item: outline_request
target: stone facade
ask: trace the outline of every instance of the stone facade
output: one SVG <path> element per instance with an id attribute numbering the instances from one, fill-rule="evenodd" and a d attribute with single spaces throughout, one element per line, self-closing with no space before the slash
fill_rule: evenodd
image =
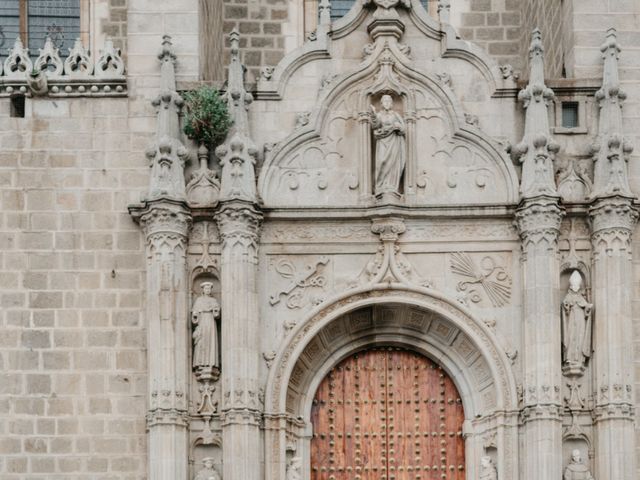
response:
<path id="1" fill-rule="evenodd" d="M 311 405 L 315 390 L 335 364 L 369 346 L 403 346 L 437 361 L 456 383 L 464 409 L 464 478 L 537 480 L 591 474 L 597 479 L 637 479 L 640 436 L 635 413 L 640 380 L 639 261 L 637 194 L 640 190 L 639 132 L 640 6 L 634 1 L 603 2 L 594 0 L 433 2 L 427 13 L 419 0 L 358 1 L 345 17 L 331 22 L 329 0 L 204 2 L 198 1 L 99 0 L 92 4 L 90 50 L 78 45 L 80 72 L 52 56 L 50 73 L 29 79 L 18 66 L 26 54 L 17 44 L 1 68 L 0 89 L 0 478 L 10 480 L 33 478 L 286 480 L 313 478 Z M 234 123 L 226 139 L 203 165 L 213 179 L 205 196 L 194 196 L 191 179 L 198 166 L 198 148 L 181 131 L 182 93 L 204 79 L 226 84 L 224 95 Z M 562 125 L 563 101 L 577 104 L 579 126 Z M 194 360 L 193 337 L 218 341 Z M 207 33 L 203 16 L 222 11 L 218 32 Z M 205 62 L 202 52 L 220 56 Z M 24 98 L 24 116 L 15 106 Z"/>

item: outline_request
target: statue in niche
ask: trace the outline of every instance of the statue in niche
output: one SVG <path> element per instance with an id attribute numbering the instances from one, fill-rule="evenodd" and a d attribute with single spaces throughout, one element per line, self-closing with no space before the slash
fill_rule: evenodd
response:
<path id="1" fill-rule="evenodd" d="M 286 480 L 301 480 L 302 476 L 301 471 L 301 457 L 296 456 L 292 458 L 287 466 L 286 473 Z"/>
<path id="2" fill-rule="evenodd" d="M 587 467 L 583 462 L 582 456 L 580 450 L 576 449 L 572 451 L 571 461 L 566 468 L 563 475 L 563 480 L 594 480 L 593 476 Z"/>
<path id="3" fill-rule="evenodd" d="M 199 471 L 194 478 L 194 480 L 221 480 L 221 476 L 213 466 L 214 464 L 213 458 L 209 457 L 205 457 L 202 461 L 204 468 Z"/>
<path id="4" fill-rule="evenodd" d="M 192 311 L 192 322 L 194 326 L 193 337 L 194 344 L 193 351 L 193 368 L 206 367 L 218 367 L 218 349 L 217 320 L 220 315 L 220 307 L 216 299 L 212 296 L 213 282 L 203 282 L 201 285 L 202 293 L 194 303 Z"/>
<path id="5" fill-rule="evenodd" d="M 405 131 L 405 123 L 400 114 L 393 110 L 393 100 L 390 95 L 386 94 L 381 97 L 381 111 L 376 111 L 375 107 L 371 105 L 370 119 L 376 144 L 375 151 L 375 196 L 383 196 L 388 193 L 396 196 L 400 194 L 400 181 L 406 164 Z"/>
<path id="6" fill-rule="evenodd" d="M 496 468 L 491 457 L 487 456 L 483 456 L 480 460 L 481 465 L 480 466 L 480 473 L 479 480 L 497 480 L 498 477 Z"/>
<path id="7" fill-rule="evenodd" d="M 574 270 L 569 279 L 569 289 L 563 301 L 561 310 L 562 328 L 563 371 L 567 374 L 579 375 L 583 373 L 586 361 L 591 355 L 591 335 L 592 311 L 593 305 L 587 302 L 582 292 L 582 277 L 578 270 Z"/>

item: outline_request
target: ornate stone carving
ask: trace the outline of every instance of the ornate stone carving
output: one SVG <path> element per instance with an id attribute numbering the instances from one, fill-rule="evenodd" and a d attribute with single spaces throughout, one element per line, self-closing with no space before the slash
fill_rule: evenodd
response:
<path id="1" fill-rule="evenodd" d="M 581 390 L 582 384 L 575 380 L 570 380 L 567 384 L 568 394 L 565 398 L 565 403 L 569 410 L 574 411 L 584 409 L 586 405 Z"/>
<path id="2" fill-rule="evenodd" d="M 16 37 L 13 47 L 9 51 L 8 55 L 4 62 L 4 75 L 11 77 L 22 76 L 31 72 L 33 68 L 32 62 L 29 56 L 28 49 L 24 47 L 20 37 Z"/>
<path id="3" fill-rule="evenodd" d="M 542 40 L 540 31 L 536 29 L 533 33 L 531 45 L 529 50 L 530 66 L 530 78 L 528 86 L 520 92 L 518 97 L 526 110 L 524 137 L 520 143 L 512 149 L 512 156 L 522 164 L 521 195 L 526 198 L 534 197 L 540 195 L 556 195 L 553 162 L 555 155 L 559 150 L 559 146 L 553 140 L 549 132 L 547 106 L 554 96 L 553 91 L 544 84 L 544 66 Z"/>
<path id="4" fill-rule="evenodd" d="M 564 469 L 563 480 L 594 480 L 594 479 L 588 467 L 584 464 L 580 450 L 574 449 L 572 452 L 571 460 L 568 466 Z"/>
<path id="5" fill-rule="evenodd" d="M 242 202 L 230 202 L 223 205 L 216 215 L 216 219 L 220 236 L 222 240 L 223 248 L 222 256 L 223 262 L 231 255 L 239 254 L 247 257 L 250 262 L 257 264 L 257 257 L 259 233 L 262 222 L 262 214 L 252 205 Z"/>
<path id="6" fill-rule="evenodd" d="M 561 312 L 562 325 L 563 371 L 564 375 L 583 375 L 586 361 L 591 357 L 591 327 L 593 305 L 585 299 L 583 289 L 583 280 L 579 271 L 574 270 L 569 281 L 569 290 L 563 300 Z"/>
<path id="7" fill-rule="evenodd" d="M 593 232 L 591 237 L 594 259 L 598 259 L 603 254 L 610 255 L 624 250 L 631 259 L 631 235 L 639 216 L 638 212 L 629 199 L 618 197 L 614 198 L 605 198 L 597 200 L 589 210 Z"/>
<path id="8" fill-rule="evenodd" d="M 399 113 L 393 110 L 393 99 L 390 95 L 386 94 L 381 97 L 381 111 L 376 111 L 375 107 L 371 104 L 370 120 L 375 140 L 375 187 L 374 192 L 377 198 L 384 200 L 392 200 L 400 196 L 400 183 L 406 162 L 405 122 Z"/>
<path id="9" fill-rule="evenodd" d="M 208 168 L 208 164 L 209 152 L 205 145 L 201 145 L 198 149 L 198 157 L 200 164 L 199 169 L 192 173 L 190 180 L 186 187 L 186 193 L 189 204 L 196 207 L 214 207 L 217 205 L 220 189 L 220 183 L 216 173 Z"/>
<path id="10" fill-rule="evenodd" d="M 120 76 L 124 74 L 125 69 L 124 62 L 121 57 L 120 49 L 116 49 L 111 39 L 106 39 L 104 47 L 96 61 L 95 66 L 95 76 L 101 78 L 106 78 Z M 175 63 L 175 55 L 173 54 L 169 35 L 163 36 L 163 50 L 159 57 L 163 63 L 170 60 L 173 63 Z"/>
<path id="11" fill-rule="evenodd" d="M 59 55 L 58 50 L 54 45 L 50 36 L 46 36 L 45 43 L 43 48 L 39 50 L 39 55 L 34 64 L 34 69 L 44 72 L 48 76 L 55 76 L 63 74 L 63 63 Z"/>
<path id="12" fill-rule="evenodd" d="M 451 253 L 451 269 L 453 273 L 468 278 L 457 284 L 457 290 L 474 303 L 480 303 L 482 299 L 478 286 L 479 286 L 494 307 L 501 307 L 509 303 L 511 295 L 511 278 L 504 267 L 497 265 L 496 261 L 492 256 L 488 255 L 484 256 L 480 261 L 479 265 L 476 265 L 472 259 L 467 253 L 461 252 Z"/>
<path id="13" fill-rule="evenodd" d="M 522 241 L 524 256 L 531 249 L 541 249 L 556 252 L 561 221 L 565 214 L 564 210 L 558 206 L 558 199 L 554 197 L 540 197 L 536 199 L 525 203 L 516 211 L 516 224 L 519 230 Z"/>
<path id="14" fill-rule="evenodd" d="M 202 368 L 215 367 L 219 367 L 219 357 L 217 325 L 217 321 L 220 316 L 220 307 L 217 301 L 212 294 L 213 283 L 204 281 L 201 285 L 202 293 L 195 301 L 192 310 L 192 322 L 194 326 L 193 337 L 193 368 L 197 370 Z"/>
<path id="15" fill-rule="evenodd" d="M 479 117 L 476 115 L 471 114 L 467 113 L 464 113 L 465 123 L 472 126 L 477 127 L 479 127 Z"/>
<path id="16" fill-rule="evenodd" d="M 184 174 L 184 167 L 187 156 L 187 151 L 180 140 L 181 134 L 179 123 L 179 115 L 184 102 L 182 98 L 176 91 L 175 72 L 175 63 L 176 59 L 170 37 L 165 35 L 162 42 L 162 49 L 158 56 L 161 63 L 161 92 L 152 103 L 156 108 L 158 116 L 156 140 L 146 153 L 150 161 L 151 175 L 149 194 L 149 200 L 160 197 L 173 198 L 180 200 L 186 200 Z"/>
<path id="17" fill-rule="evenodd" d="M 208 457 L 202 460 L 204 467 L 200 470 L 199 470 L 193 480 L 221 480 L 221 476 L 214 467 L 214 458 Z"/>
<path id="18" fill-rule="evenodd" d="M 438 4 L 437 11 L 441 23 L 450 23 L 450 0 L 438 0 Z"/>
<path id="19" fill-rule="evenodd" d="M 323 256 L 306 266 L 302 272 L 298 272 L 293 262 L 288 259 L 282 259 L 275 263 L 274 268 L 279 275 L 284 278 L 291 281 L 284 289 L 278 289 L 274 294 L 270 296 L 269 302 L 272 306 L 279 304 L 283 295 L 286 299 L 285 305 L 290 309 L 294 309 L 303 308 L 309 301 L 313 306 L 321 303 L 324 299 L 324 291 L 326 284 L 326 278 L 323 274 L 323 267 L 328 264 L 329 258 Z"/>
<path id="20" fill-rule="evenodd" d="M 495 466 L 491 457 L 487 456 L 483 456 L 480 460 L 480 471 L 479 480 L 498 480 L 497 468 Z"/>
<path id="21" fill-rule="evenodd" d="M 272 367 L 271 366 L 276 356 L 277 352 L 272 350 L 272 351 L 267 352 L 263 352 L 263 358 L 265 362 L 268 369 Z"/>
<path id="22" fill-rule="evenodd" d="M 565 159 L 563 164 L 559 166 L 557 174 L 558 188 L 558 192 L 565 202 L 583 202 L 592 190 L 592 183 L 589 177 L 585 166 L 577 159 L 572 159 Z"/>
<path id="23" fill-rule="evenodd" d="M 633 150 L 633 145 L 623 137 L 622 118 L 622 104 L 627 95 L 621 90 L 618 72 L 618 59 L 621 50 L 616 37 L 616 30 L 612 28 L 607 31 L 607 38 L 601 49 L 604 60 L 603 86 L 595 95 L 600 107 L 599 128 L 598 137 L 592 148 L 595 160 L 593 198 L 610 195 L 632 196 L 628 179 L 628 157 Z"/>
<path id="24" fill-rule="evenodd" d="M 216 154 L 222 167 L 220 201 L 239 200 L 253 202 L 257 200 L 255 173 L 255 167 L 258 151 L 250 137 L 247 111 L 253 100 L 252 95 L 246 91 L 244 84 L 244 67 L 240 62 L 239 33 L 235 28 L 229 36 L 231 48 L 231 62 L 229 66 L 228 86 L 225 96 L 230 116 L 234 122 L 223 144 L 216 149 Z"/>
<path id="25" fill-rule="evenodd" d="M 291 458 L 291 459 L 287 465 L 286 472 L 286 480 L 302 480 L 302 460 L 300 456 L 296 456 Z"/>
<path id="26" fill-rule="evenodd" d="M 64 63 L 64 73 L 71 77 L 89 77 L 93 72 L 94 66 L 92 61 L 80 38 L 77 38 L 72 48 L 69 49 L 69 54 Z"/>
<path id="27" fill-rule="evenodd" d="M 295 121 L 295 127 L 293 127 L 297 130 L 302 128 L 309 124 L 311 112 L 307 111 L 308 112 L 300 112 L 296 114 Z"/>

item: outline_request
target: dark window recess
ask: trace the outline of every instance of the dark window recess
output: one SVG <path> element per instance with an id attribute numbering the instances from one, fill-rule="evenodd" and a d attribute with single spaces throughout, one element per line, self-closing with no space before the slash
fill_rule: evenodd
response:
<path id="1" fill-rule="evenodd" d="M 347 14 L 352 7 L 356 0 L 331 0 L 331 19 L 336 20 L 342 17 Z M 428 3 L 437 0 L 421 0 L 422 5 L 427 8 Z"/>
<path id="2" fill-rule="evenodd" d="M 7 50 L 12 47 L 15 40 L 20 34 L 20 7 L 19 0 L 0 0 L 0 58 L 4 59 L 8 55 Z"/>
<path id="3" fill-rule="evenodd" d="M 25 118 L 25 97 L 22 95 L 18 95 L 16 96 L 12 96 L 10 100 L 11 100 L 10 109 L 10 117 L 19 118 Z"/>
<path id="4" fill-rule="evenodd" d="M 567 128 L 575 128 L 579 127 L 579 106 L 578 102 L 562 102 L 562 127 Z"/>

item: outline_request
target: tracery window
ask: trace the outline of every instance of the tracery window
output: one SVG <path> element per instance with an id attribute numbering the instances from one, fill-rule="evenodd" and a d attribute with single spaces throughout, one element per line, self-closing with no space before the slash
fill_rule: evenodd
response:
<path id="1" fill-rule="evenodd" d="M 63 58 L 67 56 L 76 39 L 80 38 L 84 44 L 88 45 L 88 26 L 89 0 L 0 0 L 0 57 L 5 57 L 9 48 L 13 45 L 16 37 L 20 37 L 24 45 L 29 49 L 29 53 L 32 58 L 38 57 L 39 49 L 43 47 L 46 36 L 50 37 L 55 47 L 59 48 L 59 55 Z"/>

